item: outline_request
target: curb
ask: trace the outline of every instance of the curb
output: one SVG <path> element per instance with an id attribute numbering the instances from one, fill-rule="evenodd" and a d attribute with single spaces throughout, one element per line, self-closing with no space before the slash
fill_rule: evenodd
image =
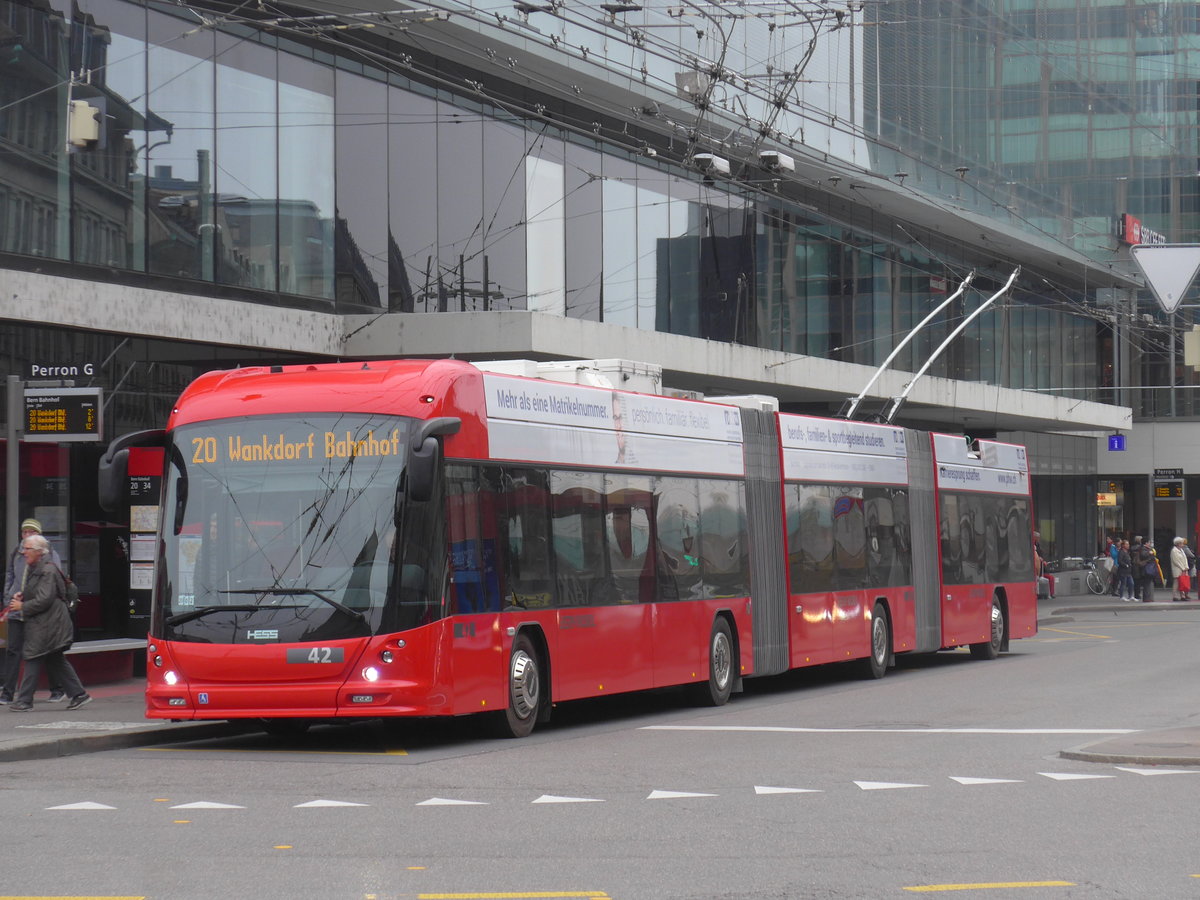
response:
<path id="1" fill-rule="evenodd" d="M 231 736 L 256 729 L 250 725 L 228 722 L 209 722 L 200 724 L 179 724 L 163 727 L 150 727 L 137 730 L 64 737 L 46 741 L 38 741 L 22 746 L 0 748 L 0 762 L 9 762 L 56 758 L 164 743 L 175 743 Z"/>
<path id="2" fill-rule="evenodd" d="M 1113 763 L 1155 766 L 1181 766 L 1200 767 L 1200 758 L 1194 757 L 1168 757 L 1139 754 L 1118 754 L 1089 751 L 1084 748 L 1059 751 L 1060 758 L 1078 761 L 1104 763 Z"/>

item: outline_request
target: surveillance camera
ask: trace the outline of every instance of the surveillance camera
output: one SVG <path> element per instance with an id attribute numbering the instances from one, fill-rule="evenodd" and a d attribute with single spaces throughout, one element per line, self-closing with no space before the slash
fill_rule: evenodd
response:
<path id="1" fill-rule="evenodd" d="M 699 153 L 692 157 L 693 165 L 700 170 L 710 174 L 728 175 L 731 170 L 729 161 L 723 158 L 710 153 Z"/>
<path id="2" fill-rule="evenodd" d="M 776 171 L 795 172 L 795 162 L 791 157 L 778 151 L 769 150 L 759 152 L 759 158 L 760 162 L 765 168 Z"/>

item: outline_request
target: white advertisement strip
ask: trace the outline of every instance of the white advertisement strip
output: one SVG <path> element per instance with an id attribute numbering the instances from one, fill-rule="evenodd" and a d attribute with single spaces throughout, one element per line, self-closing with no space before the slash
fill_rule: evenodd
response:
<path id="1" fill-rule="evenodd" d="M 979 444 L 983 464 L 990 467 L 1019 470 L 1025 472 L 1029 471 L 1025 447 L 1017 445 L 980 440 Z"/>
<path id="2" fill-rule="evenodd" d="M 661 470 L 685 473 L 739 476 L 745 473 L 741 442 L 681 438 L 642 433 L 619 432 L 490 418 L 488 422 L 491 458 L 607 468 L 612 469 Z"/>
<path id="3" fill-rule="evenodd" d="M 506 419 L 523 422 L 640 433 L 644 434 L 742 443 L 740 409 L 733 407 L 650 395 L 630 394 L 593 387 L 483 373 L 487 413 L 490 420 Z"/>
<path id="4" fill-rule="evenodd" d="M 786 448 L 832 452 L 855 453 L 906 458 L 905 434 L 902 428 L 892 426 L 782 414 L 779 418 L 782 444 Z"/>
<path id="5" fill-rule="evenodd" d="M 907 461 L 903 458 L 888 456 L 872 456 L 855 453 L 842 453 L 785 448 L 783 452 L 783 476 L 785 480 L 827 482 L 856 485 L 865 484 L 908 485 Z"/>
<path id="6" fill-rule="evenodd" d="M 936 467 L 937 484 L 940 489 L 1016 495 L 1025 495 L 1029 493 L 1028 474 L 1020 471 L 989 468 L 978 465 L 970 466 L 952 465 L 939 462 Z"/>

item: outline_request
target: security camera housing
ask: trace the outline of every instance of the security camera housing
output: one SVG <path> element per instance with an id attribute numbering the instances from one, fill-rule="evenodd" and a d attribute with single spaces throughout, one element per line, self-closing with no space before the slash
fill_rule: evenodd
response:
<path id="1" fill-rule="evenodd" d="M 729 161 L 723 158 L 710 153 L 698 153 L 693 156 L 692 160 L 695 167 L 707 173 L 713 174 L 728 175 L 731 170 Z"/>
<path id="2" fill-rule="evenodd" d="M 786 172 L 795 172 L 795 162 L 793 158 L 781 152 L 772 150 L 767 150 L 759 152 L 759 159 L 761 164 L 766 168 L 770 170 Z"/>

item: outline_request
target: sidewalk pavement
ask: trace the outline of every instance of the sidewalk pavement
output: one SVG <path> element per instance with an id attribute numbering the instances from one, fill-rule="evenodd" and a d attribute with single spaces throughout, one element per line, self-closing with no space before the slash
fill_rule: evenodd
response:
<path id="1" fill-rule="evenodd" d="M 137 678 L 89 688 L 93 701 L 79 710 L 67 711 L 65 702 L 49 703 L 46 690 L 38 690 L 32 712 L 11 712 L 8 707 L 0 707 L 0 762 L 60 757 L 110 750 L 231 736 L 246 731 L 248 724 L 221 721 L 177 722 L 144 719 L 144 679 Z M 1060 751 L 1060 757 L 1084 761 L 1141 765 L 1200 766 L 1200 726 L 1138 732 Z M 1104 611 L 1144 614 L 1163 613 L 1200 614 L 1200 601 L 1171 603 L 1169 591 L 1160 588 L 1158 595 L 1162 599 L 1152 603 L 1130 603 L 1106 596 L 1072 594 L 1039 600 L 1039 628 L 1072 622 L 1076 615 Z"/>

